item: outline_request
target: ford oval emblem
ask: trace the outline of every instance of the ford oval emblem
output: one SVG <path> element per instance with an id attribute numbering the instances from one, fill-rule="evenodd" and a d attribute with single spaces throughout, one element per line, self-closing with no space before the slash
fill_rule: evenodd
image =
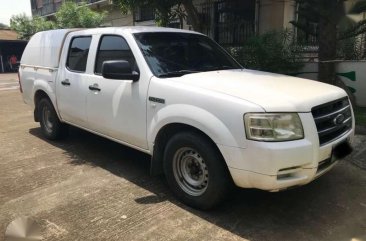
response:
<path id="1" fill-rule="evenodd" d="M 336 125 L 340 125 L 343 124 L 343 123 L 345 119 L 345 118 L 344 114 L 339 114 L 333 119 L 333 123 Z"/>

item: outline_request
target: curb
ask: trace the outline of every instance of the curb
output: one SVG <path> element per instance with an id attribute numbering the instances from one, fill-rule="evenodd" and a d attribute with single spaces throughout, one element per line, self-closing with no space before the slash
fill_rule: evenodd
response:
<path id="1" fill-rule="evenodd" d="M 355 128 L 355 134 L 360 135 L 366 135 L 366 126 L 356 125 Z"/>
<path id="2" fill-rule="evenodd" d="M 361 169 L 365 170 L 366 172 L 366 150 L 365 145 L 366 139 L 366 135 L 356 135 L 352 144 L 353 148 L 353 152 L 348 156 L 345 159 Z"/>

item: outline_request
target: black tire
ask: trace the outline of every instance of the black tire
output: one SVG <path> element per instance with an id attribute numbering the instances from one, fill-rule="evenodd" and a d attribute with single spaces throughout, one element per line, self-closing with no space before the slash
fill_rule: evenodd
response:
<path id="1" fill-rule="evenodd" d="M 51 140 L 55 140 L 60 139 L 66 136 L 68 132 L 68 128 L 66 124 L 61 123 L 53 106 L 53 105 L 49 99 L 45 98 L 44 98 L 39 101 L 38 106 L 38 113 L 40 124 L 42 131 L 42 132 L 47 139 Z"/>
<path id="2" fill-rule="evenodd" d="M 210 209 L 216 206 L 226 198 L 234 186 L 229 172 L 221 154 L 213 143 L 204 136 L 198 133 L 192 132 L 182 132 L 175 135 L 169 140 L 165 149 L 164 158 L 164 171 L 168 184 L 176 196 L 184 203 L 192 207 L 204 210 Z"/>

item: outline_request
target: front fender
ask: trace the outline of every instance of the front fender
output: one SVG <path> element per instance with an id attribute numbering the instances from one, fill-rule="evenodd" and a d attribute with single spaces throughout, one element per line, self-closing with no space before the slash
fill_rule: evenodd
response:
<path id="1" fill-rule="evenodd" d="M 150 125 L 148 127 L 148 142 L 150 151 L 152 152 L 155 139 L 160 129 L 169 124 L 176 123 L 184 124 L 189 125 L 198 129 L 205 133 L 208 136 L 217 144 L 221 145 L 234 146 L 238 146 L 238 144 L 234 137 L 226 125 L 218 118 L 213 114 L 201 108 L 195 106 L 184 104 L 174 104 L 167 106 L 160 109 L 151 117 Z"/>

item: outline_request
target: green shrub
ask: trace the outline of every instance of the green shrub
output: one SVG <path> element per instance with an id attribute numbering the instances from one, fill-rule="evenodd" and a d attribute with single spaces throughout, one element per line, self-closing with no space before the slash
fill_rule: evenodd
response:
<path id="1" fill-rule="evenodd" d="M 355 36 L 357 37 L 352 37 L 338 41 L 337 50 L 337 59 L 344 60 L 361 60 L 366 58 L 365 46 L 365 41 L 363 36 Z"/>
<path id="2" fill-rule="evenodd" d="M 293 43 L 293 34 L 289 31 L 286 30 L 282 31 L 273 31 L 256 36 L 251 37 L 242 47 L 234 47 L 228 48 L 228 50 L 236 60 L 240 62 L 245 68 L 278 73 L 285 74 L 289 74 L 297 72 L 303 67 L 303 64 L 298 61 L 301 59 L 301 52 L 298 46 Z"/>

